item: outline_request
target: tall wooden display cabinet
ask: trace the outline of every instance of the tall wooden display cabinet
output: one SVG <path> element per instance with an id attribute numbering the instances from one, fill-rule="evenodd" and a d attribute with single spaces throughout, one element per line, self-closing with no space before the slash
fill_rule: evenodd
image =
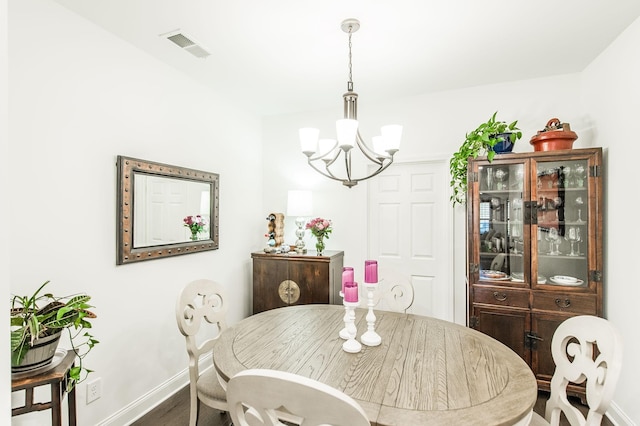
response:
<path id="1" fill-rule="evenodd" d="M 497 339 L 513 349 L 531 366 L 541 389 L 548 390 L 555 367 L 550 350 L 551 339 L 557 326 L 568 317 L 584 314 L 602 316 L 603 308 L 602 255 L 602 148 L 590 148 L 555 151 L 496 155 L 492 162 L 479 158 L 469 161 L 467 205 L 468 293 L 469 306 L 468 325 Z M 584 388 L 573 386 L 569 388 L 573 394 L 584 397 Z"/>

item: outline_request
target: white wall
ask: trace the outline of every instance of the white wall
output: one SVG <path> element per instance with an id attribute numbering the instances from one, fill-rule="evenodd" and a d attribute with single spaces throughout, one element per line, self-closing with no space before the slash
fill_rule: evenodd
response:
<path id="1" fill-rule="evenodd" d="M 640 116 L 640 57 L 637 52 L 640 41 L 640 19 L 637 19 L 621 36 L 582 73 L 581 86 L 583 101 L 598 143 L 608 147 L 605 157 L 605 224 L 604 237 L 605 273 L 605 314 L 621 331 L 624 343 L 624 365 L 614 401 L 626 415 L 636 423 L 640 425 L 640 387 L 640 369 L 637 365 L 640 348 L 639 334 L 637 328 L 637 303 L 640 298 L 640 286 L 637 279 L 637 242 L 640 238 L 640 231 L 635 223 L 637 214 L 632 205 L 637 193 L 638 163 L 640 156 L 640 143 L 637 130 Z"/>
<path id="2" fill-rule="evenodd" d="M 7 194 L 9 186 L 7 169 L 9 164 L 7 139 L 8 135 L 8 100 L 6 95 L 8 87 L 7 49 L 8 45 L 7 34 L 7 0 L 0 0 L 0 95 L 0 142 L 0 194 Z M 9 252 L 8 231 L 6 226 L 0 234 L 0 296 L 5 300 L 9 300 L 10 295 L 9 284 L 9 269 L 10 265 Z M 10 369 L 1 369 L 0 385 L 5 392 L 0 394 L 0 424 L 10 424 L 10 399 L 2 396 L 8 393 L 10 378 Z M 6 340 L 0 351 L 0 365 L 10 365 L 10 346 Z M 4 206 L 0 208 L 0 223 L 9 223 L 9 211 Z"/>
<path id="3" fill-rule="evenodd" d="M 250 313 L 250 252 L 260 248 L 265 228 L 260 179 L 262 172 L 261 119 L 239 110 L 228 110 L 223 99 L 174 70 L 49 0 L 14 0 L 9 2 L 9 105 L 10 135 L 8 171 L 11 184 L 2 202 L 10 217 L 2 222 L 10 225 L 9 243 L 12 250 L 10 284 L 12 292 L 29 293 L 46 280 L 51 280 L 50 290 L 60 295 L 84 291 L 90 294 L 98 316 L 93 333 L 101 342 L 85 360 L 86 366 L 95 370 L 90 379 L 102 377 L 102 398 L 86 406 L 84 383 L 78 387 L 78 413 L 80 425 L 95 425 L 177 376 L 188 366 L 185 342 L 176 327 L 174 305 L 180 286 L 199 277 L 218 280 L 228 288 L 231 324 Z M 116 190 L 116 158 L 118 154 L 220 173 L 220 250 L 120 266 L 115 266 Z M 14 425 L 47 423 L 48 411 L 14 418 Z M 187 60 L 199 60 L 185 53 Z M 128 413 L 113 424 L 124 421 Z"/>
<path id="4" fill-rule="evenodd" d="M 461 145 L 465 134 L 498 110 L 498 118 L 507 121 L 518 119 L 524 138 L 515 145 L 514 152 L 531 152 L 530 138 L 554 116 L 569 123 L 579 136 L 573 148 L 603 147 L 605 152 L 605 204 L 605 253 L 604 271 L 606 316 L 623 331 L 626 345 L 622 379 L 614 400 L 613 415 L 623 424 L 640 420 L 638 383 L 640 379 L 640 370 L 633 367 L 632 361 L 640 352 L 635 324 L 634 308 L 638 298 L 639 286 L 633 280 L 634 250 L 623 250 L 640 237 L 629 208 L 634 193 L 630 183 L 636 181 L 637 157 L 640 150 L 634 126 L 640 115 L 639 71 L 640 65 L 636 47 L 640 41 L 640 24 L 637 20 L 584 74 L 575 74 L 471 88 L 417 96 L 379 104 L 367 103 L 365 93 L 360 93 L 359 118 L 364 126 L 362 137 L 370 138 L 378 125 L 397 122 L 405 126 L 401 149 L 396 161 L 449 157 Z M 286 189 L 313 189 L 315 213 L 334 220 L 334 230 L 326 249 L 345 250 L 345 264 L 360 264 L 366 256 L 366 182 L 350 190 L 321 176 L 306 165 L 306 157 L 299 152 L 296 129 L 306 126 L 321 127 L 321 137 L 334 137 L 333 122 L 342 114 L 342 87 L 336 87 L 336 108 L 331 111 L 317 111 L 265 119 L 264 132 L 265 152 L 277 153 L 277 162 L 264 170 L 264 187 L 283 189 L 265 194 L 265 206 L 269 209 L 286 209 Z M 455 211 L 455 282 L 458 307 L 464 307 L 465 282 L 464 211 L 459 206 Z M 287 235 L 292 235 L 293 220 L 287 217 Z"/>

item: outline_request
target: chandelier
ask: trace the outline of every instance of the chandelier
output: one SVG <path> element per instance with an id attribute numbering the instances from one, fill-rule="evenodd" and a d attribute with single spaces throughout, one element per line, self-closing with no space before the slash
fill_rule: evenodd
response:
<path id="1" fill-rule="evenodd" d="M 307 156 L 308 164 L 319 173 L 331 179 L 339 181 L 344 185 L 350 188 L 357 185 L 359 181 L 365 180 L 377 175 L 393 164 L 393 156 L 398 151 L 403 127 L 399 125 L 388 125 L 381 127 L 381 135 L 372 137 L 372 147 L 368 146 L 363 140 L 358 129 L 357 112 L 357 101 L 358 95 L 353 91 L 352 70 L 352 34 L 360 28 L 360 22 L 355 19 L 345 19 L 341 25 L 341 29 L 348 34 L 349 62 L 349 79 L 347 83 L 347 92 L 343 94 L 344 118 L 336 121 L 336 139 L 319 139 L 319 130 L 315 128 L 299 128 L 299 133 L 302 153 Z M 352 150 L 354 146 L 358 147 L 362 156 L 366 157 L 369 163 L 376 165 L 377 169 L 369 175 L 357 178 L 352 175 Z M 341 162 L 336 163 L 340 157 L 344 157 L 345 170 L 340 173 L 333 172 Z"/>

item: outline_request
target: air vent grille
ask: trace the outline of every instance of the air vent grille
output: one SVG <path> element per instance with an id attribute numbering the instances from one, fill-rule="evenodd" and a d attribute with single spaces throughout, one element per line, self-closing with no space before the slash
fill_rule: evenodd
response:
<path id="1" fill-rule="evenodd" d="M 199 58 L 205 58 L 211 54 L 199 43 L 194 40 L 193 37 L 186 35 L 183 31 L 178 30 L 167 33 L 159 35 L 166 38 L 181 48 L 187 51 L 193 55 Z"/>

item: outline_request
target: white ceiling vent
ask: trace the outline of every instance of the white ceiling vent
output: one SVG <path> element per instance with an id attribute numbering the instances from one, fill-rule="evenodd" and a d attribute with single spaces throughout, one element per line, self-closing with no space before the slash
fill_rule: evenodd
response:
<path id="1" fill-rule="evenodd" d="M 179 30 L 176 30 L 171 32 L 159 35 L 162 37 L 164 37 L 186 51 L 199 58 L 205 58 L 211 54 L 200 44 L 193 39 L 193 37 L 187 35 L 183 32 Z"/>

